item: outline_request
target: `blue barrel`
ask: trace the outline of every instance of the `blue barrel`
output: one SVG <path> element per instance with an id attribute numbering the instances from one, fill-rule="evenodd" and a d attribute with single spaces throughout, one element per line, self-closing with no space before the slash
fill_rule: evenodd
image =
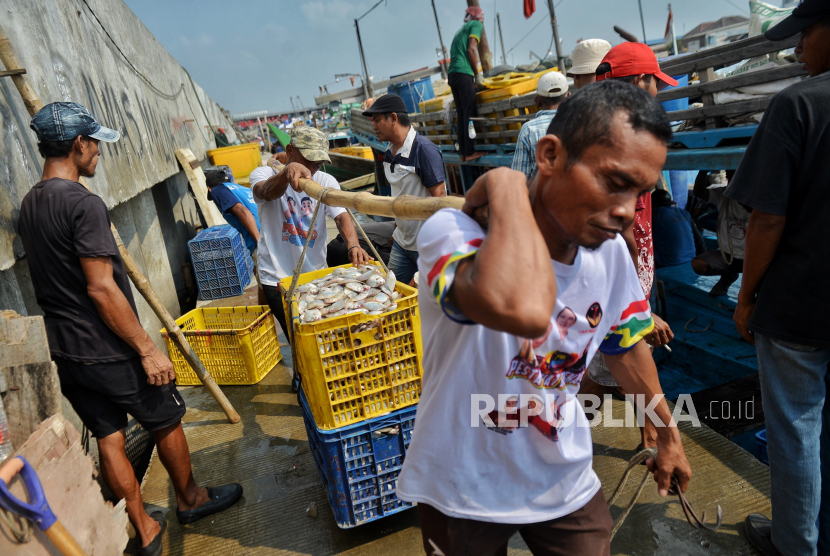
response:
<path id="1" fill-rule="evenodd" d="M 679 110 L 684 110 L 688 108 L 688 97 L 660 102 L 666 112 L 669 112 Z M 683 87 L 688 85 L 688 75 L 684 75 L 680 76 L 673 76 L 678 82 L 678 87 L 668 87 L 663 90 L 670 90 L 668 89 Z"/>
<path id="2" fill-rule="evenodd" d="M 419 103 L 428 100 L 436 98 L 430 76 L 421 79 L 392 85 L 388 86 L 388 92 L 396 94 L 402 98 L 407 108 L 408 113 L 419 113 Z"/>

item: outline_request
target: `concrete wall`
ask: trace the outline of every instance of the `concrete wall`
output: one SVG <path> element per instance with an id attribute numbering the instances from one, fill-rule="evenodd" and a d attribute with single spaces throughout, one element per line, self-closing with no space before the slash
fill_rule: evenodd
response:
<path id="1" fill-rule="evenodd" d="M 88 180 L 91 188 L 104 199 L 126 246 L 168 309 L 175 315 L 181 314 L 181 302 L 188 294 L 181 268 L 189 262 L 186 243 L 204 223 L 174 153 L 178 148 L 189 148 L 199 160 L 206 160 L 206 150 L 216 147 L 199 102 L 213 125 L 223 127 L 232 141 L 236 139 L 231 123 L 222 109 L 203 92 L 121 0 L 40 0 L 36 2 L 0 0 L 0 22 L 27 73 L 30 83 L 43 102 L 72 101 L 85 105 L 102 124 L 120 131 L 123 139 L 113 144 L 101 144 L 102 154 L 95 177 Z M 42 174 L 42 160 L 37 151 L 37 138 L 29 128 L 30 118 L 10 78 L 0 78 L 0 309 L 12 309 L 26 316 L 39 314 L 20 237 L 15 234 L 20 201 Z M 138 293 L 134 291 L 142 324 L 161 346 L 160 323 Z"/>

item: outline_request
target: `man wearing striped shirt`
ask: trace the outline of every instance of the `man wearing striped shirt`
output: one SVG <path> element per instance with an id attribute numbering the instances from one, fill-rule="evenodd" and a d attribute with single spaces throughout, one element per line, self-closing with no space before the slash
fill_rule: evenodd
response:
<path id="1" fill-rule="evenodd" d="M 541 76 L 537 85 L 535 103 L 538 108 L 535 118 L 525 123 L 522 128 L 518 137 L 516 149 L 511 167 L 515 170 L 523 172 L 529 180 L 536 169 L 536 146 L 540 138 L 545 135 L 552 119 L 556 114 L 559 104 L 569 95 L 567 79 L 562 73 L 551 71 Z"/>

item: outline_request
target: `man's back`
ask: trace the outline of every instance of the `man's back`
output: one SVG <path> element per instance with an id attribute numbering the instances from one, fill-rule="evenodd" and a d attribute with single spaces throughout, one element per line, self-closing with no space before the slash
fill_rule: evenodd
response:
<path id="1" fill-rule="evenodd" d="M 79 183 L 58 178 L 52 178 L 36 184 L 22 200 L 19 222 L 19 232 L 23 242 L 38 303 L 45 313 L 45 321 L 52 354 L 67 359 L 86 362 L 102 362 L 122 360 L 138 355 L 104 323 L 87 292 L 87 282 L 80 263 L 80 257 L 111 257 L 113 264 L 113 278 L 135 311 L 135 305 L 127 276 L 114 239 L 109 229 L 110 225 L 109 215 L 102 199 L 87 190 Z"/>
<path id="2" fill-rule="evenodd" d="M 467 56 L 467 51 L 468 41 L 471 36 L 479 40 L 483 30 L 483 25 L 481 21 L 476 20 L 472 20 L 465 23 L 455 35 L 450 48 L 450 55 L 451 59 L 448 68 L 448 73 L 463 73 L 472 76 L 476 74 L 476 68 L 472 68 Z"/>
<path id="3" fill-rule="evenodd" d="M 830 311 L 830 290 L 826 287 L 827 275 L 830 270 L 830 229 L 825 222 L 830 211 L 830 163 L 827 158 L 830 146 L 830 72 L 794 84 L 777 95 L 771 103 L 744 156 L 744 161 L 724 195 L 765 213 L 786 216 L 786 223 L 777 251 L 760 288 L 756 307 L 751 320 L 751 329 L 785 339 L 830 346 L 830 332 L 824 324 L 825 315 Z"/>

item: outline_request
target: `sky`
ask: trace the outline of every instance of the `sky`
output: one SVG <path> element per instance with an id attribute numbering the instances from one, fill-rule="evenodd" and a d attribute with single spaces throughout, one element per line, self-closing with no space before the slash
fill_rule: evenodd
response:
<path id="1" fill-rule="evenodd" d="M 362 73 L 353 20 L 375 5 L 375 0 L 127 0 L 124 1 L 177 61 L 184 66 L 213 99 L 233 114 L 255 110 L 289 111 L 298 94 L 303 106 L 312 107 L 321 85 L 327 85 L 330 93 L 352 87 L 347 78 L 335 83 L 335 73 Z M 360 21 L 360 30 L 370 75 L 376 80 L 437 64 L 438 35 L 430 0 L 386 0 Z M 555 7 L 563 53 L 570 53 L 579 39 L 602 38 L 617 45 L 622 41 L 612 28 L 616 24 L 639 38 L 643 35 L 637 0 L 556 0 Z M 528 64 L 532 59 L 530 50 L 543 57 L 552 41 L 546 0 L 536 0 L 537 11 L 526 21 L 520 0 L 479 0 L 485 14 L 485 29 L 492 52 L 498 41 L 494 40 L 494 12 L 499 12 L 508 64 Z M 749 15 L 748 0 L 676 0 L 672 5 L 678 38 L 698 24 L 729 15 Z M 463 22 L 466 0 L 435 0 L 445 48 L 449 49 L 452 38 Z M 642 0 L 647 40 L 663 37 L 668 14 L 666 1 Z M 499 45 L 495 61 L 501 63 L 502 57 Z M 779 0 L 767 0 L 778 6 Z M 519 42 L 537 24 L 536 29 Z"/>

